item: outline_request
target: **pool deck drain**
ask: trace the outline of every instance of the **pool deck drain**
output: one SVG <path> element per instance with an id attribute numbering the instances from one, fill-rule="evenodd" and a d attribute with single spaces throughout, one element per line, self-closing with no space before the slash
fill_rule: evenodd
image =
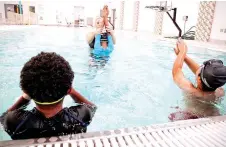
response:
<path id="1" fill-rule="evenodd" d="M 56 137 L 35 139 L 24 140 L 10 141 L 4 141 L 0 142 L 0 147 L 132 147 L 136 146 L 140 147 L 144 146 L 149 147 L 153 146 L 156 147 L 225 147 L 226 137 L 226 114 L 225 116 L 221 116 L 191 120 L 187 120 L 155 125 L 141 127 L 127 128 L 108 131 L 98 132 L 91 132 L 87 133 Z"/>

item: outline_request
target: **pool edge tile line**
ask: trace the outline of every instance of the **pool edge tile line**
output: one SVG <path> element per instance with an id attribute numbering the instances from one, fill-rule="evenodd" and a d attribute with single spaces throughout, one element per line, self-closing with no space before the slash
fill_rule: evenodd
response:
<path id="1" fill-rule="evenodd" d="M 0 147 L 48 147 L 46 146 L 56 147 L 61 146 L 66 147 L 77 146 L 81 147 L 92 146 L 102 147 L 109 146 L 167 146 L 173 146 L 177 147 L 182 146 L 199 146 L 225 146 L 221 144 L 226 140 L 224 138 L 226 131 L 226 115 L 220 116 L 205 118 L 178 121 L 160 124 L 156 124 L 147 126 L 128 128 L 104 131 L 83 133 L 65 136 L 46 138 L 32 139 L 24 140 L 20 140 L 0 141 Z M 206 138 L 210 139 L 206 145 Z"/>

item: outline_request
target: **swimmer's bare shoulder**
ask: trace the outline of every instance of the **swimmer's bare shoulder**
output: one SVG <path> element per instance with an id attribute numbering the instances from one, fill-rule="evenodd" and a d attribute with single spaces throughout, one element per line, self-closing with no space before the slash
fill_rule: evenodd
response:
<path id="1" fill-rule="evenodd" d="M 199 99 L 204 101 L 213 102 L 217 101 L 218 100 L 225 95 L 224 89 L 222 88 L 218 88 L 213 92 L 205 92 L 201 90 L 196 88 L 193 86 L 190 87 L 185 89 L 184 90 L 184 91 L 188 97 L 189 94 L 189 98 Z"/>
<path id="2" fill-rule="evenodd" d="M 199 99 L 205 101 L 213 101 L 211 102 L 217 101 L 217 100 L 225 95 L 224 89 L 223 88 L 219 88 L 217 89 L 213 92 L 205 92 L 195 87 L 190 81 L 185 78 L 182 72 L 178 72 L 176 76 L 174 76 L 174 81 L 178 86 L 184 93 L 186 96 L 186 97 L 190 98 Z"/>
<path id="3" fill-rule="evenodd" d="M 221 98 L 221 97 L 225 96 L 225 92 L 223 88 L 221 86 L 219 89 L 218 87 L 215 91 L 215 95 L 217 98 Z"/>

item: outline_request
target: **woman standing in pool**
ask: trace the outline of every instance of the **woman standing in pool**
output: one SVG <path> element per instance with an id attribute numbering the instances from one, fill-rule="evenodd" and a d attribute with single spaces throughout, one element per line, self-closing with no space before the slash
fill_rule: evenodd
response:
<path id="1" fill-rule="evenodd" d="M 87 36 L 87 41 L 90 47 L 90 48 L 94 48 L 95 40 L 95 36 L 98 34 L 104 33 L 102 32 L 105 26 L 106 30 L 106 31 L 110 33 L 109 35 L 111 35 L 113 40 L 113 44 L 115 44 L 116 40 L 113 32 L 109 25 L 108 20 L 109 10 L 107 5 L 105 5 L 102 11 L 102 17 L 100 17 L 96 18 L 95 23 L 95 29 L 97 29 L 93 32 L 88 33 Z"/>
<path id="2" fill-rule="evenodd" d="M 110 30 L 110 32 L 102 34 L 98 34 L 95 36 L 95 40 L 94 49 L 92 51 L 93 54 L 98 57 L 108 57 L 112 51 L 113 51 L 114 47 L 112 36 L 111 37 L 112 32 Z"/>
<path id="3" fill-rule="evenodd" d="M 74 77 L 74 73 L 71 68 L 69 64 L 64 58 L 59 55 L 55 53 L 45 53 L 43 52 L 33 57 L 23 66 L 20 77 L 20 85 L 23 91 L 25 92 L 14 105 L 10 108 L 0 117 L 0 121 L 4 127 L 5 131 L 10 135 L 12 139 L 23 139 L 36 138 L 56 136 L 79 133 L 86 132 L 87 128 L 91 121 L 97 108 L 94 104 L 90 102 L 77 92 L 73 89 L 72 84 Z M 63 103 L 65 95 L 70 95 L 75 102 L 80 104 L 78 105 L 67 108 L 63 108 Z M 36 106 L 31 110 L 24 110 L 24 106 L 28 105 L 31 99 L 35 102 Z"/>
<path id="4" fill-rule="evenodd" d="M 183 119 L 196 118 L 210 116 L 219 115 L 219 110 L 210 102 L 216 102 L 220 98 L 224 96 L 224 91 L 222 87 L 226 82 L 226 68 L 221 60 L 212 59 L 204 62 L 202 66 L 200 66 L 193 60 L 186 55 L 187 51 L 187 47 L 183 40 L 179 40 L 175 49 L 175 53 L 178 55 L 174 63 L 173 70 L 172 69 L 173 78 L 174 82 L 178 85 L 179 88 L 183 90 L 186 97 L 186 105 L 187 109 L 186 112 L 180 113 L 186 117 Z M 195 86 L 188 80 L 184 76 L 182 69 L 184 61 L 196 76 L 197 87 Z M 173 119 L 176 113 L 169 116 Z"/>

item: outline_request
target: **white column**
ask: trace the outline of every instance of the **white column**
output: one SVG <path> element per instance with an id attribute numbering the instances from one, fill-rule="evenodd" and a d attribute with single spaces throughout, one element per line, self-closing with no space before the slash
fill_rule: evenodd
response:
<path id="1" fill-rule="evenodd" d="M 164 12 L 160 12 L 156 11 L 155 18 L 155 19 L 154 34 L 157 35 L 162 35 L 162 31 L 163 21 L 164 16 L 163 18 L 164 14 Z"/>
<path id="2" fill-rule="evenodd" d="M 133 30 L 136 31 L 138 30 L 139 20 L 139 13 L 140 1 L 135 1 L 134 4 L 134 11 L 133 24 Z"/>
<path id="3" fill-rule="evenodd" d="M 124 22 L 124 11 L 125 1 L 121 1 L 120 4 L 120 29 L 123 30 Z"/>
<path id="4" fill-rule="evenodd" d="M 216 1 L 201 1 L 200 3 L 198 17 L 196 28 L 196 34 L 195 39 L 199 41 L 208 42 L 210 38 L 211 32 L 214 16 L 215 11 Z"/>

